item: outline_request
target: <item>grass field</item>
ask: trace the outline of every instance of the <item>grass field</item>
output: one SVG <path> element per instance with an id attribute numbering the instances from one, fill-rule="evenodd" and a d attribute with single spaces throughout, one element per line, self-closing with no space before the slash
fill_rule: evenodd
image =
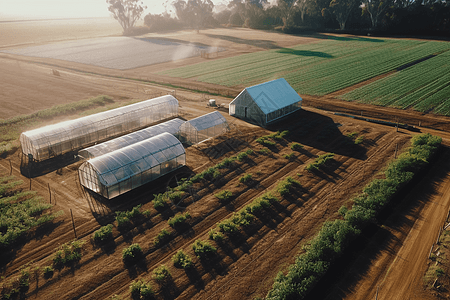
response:
<path id="1" fill-rule="evenodd" d="M 403 109 L 410 108 L 423 112 L 433 111 L 439 114 L 450 115 L 450 104 L 448 100 L 450 97 L 450 52 L 448 51 L 391 75 L 343 95 L 341 98 L 350 101 L 356 101 L 384 106 L 394 107 Z"/>
<path id="2" fill-rule="evenodd" d="M 383 74 L 406 67 L 386 80 L 378 81 L 369 87 L 360 89 L 343 97 L 347 100 L 359 100 L 361 95 L 365 95 L 364 102 L 403 108 L 411 106 L 420 111 L 425 111 L 435 107 L 436 112 L 442 114 L 450 113 L 448 105 L 441 104 L 450 94 L 448 75 L 450 70 L 448 63 L 450 44 L 445 42 L 386 39 L 356 38 L 333 38 L 314 43 L 279 49 L 242 55 L 165 71 L 159 74 L 175 77 L 187 78 L 209 83 L 233 87 L 245 87 L 282 77 L 300 94 L 323 95 L 331 93 Z M 411 66 L 406 66 L 431 55 L 438 55 L 433 58 Z M 370 91 L 377 91 L 371 96 Z M 397 91 L 401 87 L 402 93 Z"/>

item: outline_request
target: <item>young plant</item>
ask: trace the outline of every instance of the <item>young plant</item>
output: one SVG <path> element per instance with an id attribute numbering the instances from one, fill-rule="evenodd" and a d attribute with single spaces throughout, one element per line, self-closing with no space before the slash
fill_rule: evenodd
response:
<path id="1" fill-rule="evenodd" d="M 113 226 L 112 224 L 108 224 L 108 225 L 103 226 L 99 229 L 94 232 L 93 237 L 94 242 L 99 244 L 103 243 L 112 238 L 112 230 Z"/>
<path id="2" fill-rule="evenodd" d="M 180 250 L 172 257 L 172 261 L 175 267 L 179 268 L 188 269 L 193 267 L 193 263 L 191 257 L 187 254 L 182 251 L 184 250 Z"/>
<path id="3" fill-rule="evenodd" d="M 152 287 L 149 283 L 142 280 L 135 280 L 130 284 L 129 288 L 131 295 L 133 299 L 150 299 L 154 294 L 153 288 Z"/>
<path id="4" fill-rule="evenodd" d="M 45 266 L 42 270 L 44 278 L 46 278 L 47 279 L 52 277 L 54 273 L 54 268 L 51 266 Z"/>
<path id="5" fill-rule="evenodd" d="M 157 246 L 161 244 L 163 244 L 167 242 L 171 239 L 171 233 L 166 229 L 162 229 L 159 234 L 155 237 L 154 241 L 154 245 Z"/>
<path id="6" fill-rule="evenodd" d="M 271 150 L 270 150 L 267 148 L 262 148 L 258 150 L 258 153 L 265 155 L 270 155 L 272 153 Z"/>
<path id="7" fill-rule="evenodd" d="M 160 265 L 160 266 L 153 270 L 153 278 L 159 283 L 167 283 L 167 281 L 171 278 L 171 274 L 169 268 L 164 265 Z"/>
<path id="8" fill-rule="evenodd" d="M 229 190 L 223 190 L 213 195 L 221 201 L 228 201 L 233 195 L 231 191 Z"/>
<path id="9" fill-rule="evenodd" d="M 292 143 L 290 147 L 291 149 L 291 150 L 295 151 L 299 151 L 303 149 L 304 147 L 304 146 L 298 143 Z"/>
<path id="10" fill-rule="evenodd" d="M 198 258 L 207 258 L 217 252 L 217 249 L 211 245 L 208 241 L 197 240 L 193 243 L 192 247 L 194 251 Z"/>
<path id="11" fill-rule="evenodd" d="M 295 157 L 296 157 L 294 152 L 293 152 L 289 154 L 284 154 L 283 157 L 288 160 L 290 160 L 290 161 L 295 159 Z"/>
<path id="12" fill-rule="evenodd" d="M 126 263 L 132 263 L 137 261 L 142 258 L 143 254 L 142 249 L 138 243 L 134 243 L 128 247 L 123 249 L 122 254 L 123 261 Z"/>
<path id="13" fill-rule="evenodd" d="M 250 172 L 249 174 L 245 174 L 241 177 L 239 178 L 239 182 L 244 184 L 248 184 L 251 183 L 252 179 L 252 175 Z"/>
<path id="14" fill-rule="evenodd" d="M 224 237 L 223 233 L 219 231 L 215 228 L 211 229 L 210 229 L 209 233 L 209 237 L 210 239 L 215 241 L 219 243 L 223 241 Z"/>
<path id="15" fill-rule="evenodd" d="M 158 210 L 163 210 L 168 204 L 168 198 L 167 193 L 162 193 L 154 195 L 154 198 L 152 202 L 155 209 Z"/>
<path id="16" fill-rule="evenodd" d="M 178 214 L 168 220 L 168 224 L 173 228 L 178 228 L 184 226 L 182 225 L 186 225 L 186 220 L 191 217 L 189 212 L 187 212 L 183 214 Z"/>

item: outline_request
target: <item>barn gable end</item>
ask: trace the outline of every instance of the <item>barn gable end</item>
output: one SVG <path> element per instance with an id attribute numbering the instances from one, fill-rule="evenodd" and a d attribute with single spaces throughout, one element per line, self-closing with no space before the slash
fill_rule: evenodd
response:
<path id="1" fill-rule="evenodd" d="M 236 117 L 256 123 L 262 126 L 264 126 L 293 112 L 301 108 L 302 99 L 288 83 L 285 79 L 281 78 L 244 89 L 230 104 L 229 114 Z"/>

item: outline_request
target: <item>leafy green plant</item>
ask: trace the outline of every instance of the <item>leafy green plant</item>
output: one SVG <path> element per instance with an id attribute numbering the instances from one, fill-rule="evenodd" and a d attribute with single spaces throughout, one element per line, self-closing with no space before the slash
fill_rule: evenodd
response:
<path id="1" fill-rule="evenodd" d="M 112 238 L 112 230 L 113 226 L 112 224 L 108 224 L 108 225 L 103 226 L 99 229 L 94 232 L 93 237 L 94 242 L 99 243 L 103 243 Z"/>
<path id="2" fill-rule="evenodd" d="M 178 228 L 184 225 L 186 225 L 186 220 L 191 217 L 190 213 L 188 212 L 187 212 L 183 214 L 178 214 L 168 220 L 168 224 L 173 228 Z"/>
<path id="3" fill-rule="evenodd" d="M 160 266 L 153 270 L 153 277 L 157 282 L 161 283 L 165 283 L 171 278 L 171 274 L 169 269 L 168 267 L 164 265 L 160 265 Z"/>
<path id="4" fill-rule="evenodd" d="M 53 265 L 58 268 L 78 262 L 82 256 L 82 247 L 86 242 L 83 240 L 75 240 L 71 242 L 65 243 L 58 247 L 54 255 L 53 260 Z"/>
<path id="5" fill-rule="evenodd" d="M 168 198 L 167 193 L 160 193 L 162 194 L 158 194 L 154 195 L 154 199 L 152 201 L 154 208 L 158 210 L 163 210 L 168 204 Z"/>
<path id="6" fill-rule="evenodd" d="M 149 299 L 155 294 L 153 288 L 150 283 L 146 282 L 145 281 L 141 279 L 141 280 L 133 280 L 129 287 L 130 292 L 133 299 Z"/>
<path id="7" fill-rule="evenodd" d="M 248 184 L 252 182 L 252 175 L 250 172 L 249 174 L 245 174 L 239 178 L 239 182 L 241 183 Z"/>
<path id="8" fill-rule="evenodd" d="M 10 247 L 20 238 L 26 235 L 29 230 L 49 223 L 59 216 L 63 214 L 63 211 L 55 212 L 48 212 L 52 205 L 44 202 L 42 197 L 37 196 L 35 191 L 25 191 L 17 190 L 17 186 L 23 183 L 21 180 L 15 180 L 15 176 L 0 177 L 0 249 L 5 249 Z"/>
<path id="9" fill-rule="evenodd" d="M 166 229 L 162 229 L 155 238 L 154 241 L 154 245 L 157 246 L 161 244 L 163 244 L 167 242 L 171 239 L 171 233 Z"/>
<path id="10" fill-rule="evenodd" d="M 319 155 L 315 160 L 312 164 L 311 162 L 307 167 L 304 168 L 308 171 L 311 171 L 318 170 L 329 163 L 331 161 L 334 159 L 334 153 L 324 153 L 326 154 Z"/>
<path id="11" fill-rule="evenodd" d="M 224 238 L 224 235 L 219 231 L 215 228 L 211 229 L 210 228 L 209 234 L 209 238 L 217 242 L 222 242 Z"/>
<path id="12" fill-rule="evenodd" d="M 217 251 L 217 249 L 211 245 L 208 241 L 197 240 L 193 243 L 192 248 L 197 256 L 197 257 L 202 258 L 207 258 L 216 253 Z"/>
<path id="13" fill-rule="evenodd" d="M 116 215 L 115 219 L 117 223 L 118 228 L 121 229 L 125 228 L 131 225 L 131 221 L 127 213 L 128 212 L 120 211 L 116 211 Z"/>
<path id="14" fill-rule="evenodd" d="M 125 263 L 133 263 L 141 259 L 143 255 L 142 249 L 138 243 L 134 243 L 127 247 L 122 250 L 122 258 Z"/>
<path id="15" fill-rule="evenodd" d="M 191 257 L 187 254 L 182 251 L 184 250 L 180 250 L 172 257 L 172 261 L 175 267 L 179 268 L 188 269 L 193 267 L 193 263 Z"/>
<path id="16" fill-rule="evenodd" d="M 296 187 L 300 187 L 301 185 L 298 181 L 289 176 L 283 180 L 279 182 L 278 182 L 276 190 L 281 196 L 285 196 L 291 192 L 291 190 L 294 186 Z"/>
<path id="17" fill-rule="evenodd" d="M 269 155 L 273 152 L 267 148 L 262 148 L 258 150 L 258 153 L 265 155 Z"/>
<path id="18" fill-rule="evenodd" d="M 295 153 L 293 152 L 289 154 L 284 154 L 283 157 L 288 160 L 290 160 L 290 161 L 295 159 L 296 157 Z"/>
<path id="19" fill-rule="evenodd" d="M 235 166 L 235 162 L 237 158 L 235 157 L 229 157 L 224 159 L 216 166 L 220 169 L 227 168 L 231 168 Z"/>
<path id="20" fill-rule="evenodd" d="M 231 219 L 226 219 L 218 223 L 217 224 L 217 225 L 223 233 L 231 234 L 235 233 L 239 231 L 238 225 L 234 223 Z"/>
<path id="21" fill-rule="evenodd" d="M 229 190 L 223 190 L 213 195 L 215 196 L 215 197 L 221 201 L 228 201 L 233 195 L 231 191 Z"/>
<path id="22" fill-rule="evenodd" d="M 290 147 L 291 149 L 291 150 L 295 151 L 299 151 L 303 149 L 304 147 L 304 146 L 298 143 L 292 143 Z"/>
<path id="23" fill-rule="evenodd" d="M 44 266 L 42 270 L 44 278 L 46 278 L 47 279 L 52 277 L 54 273 L 54 268 L 51 266 Z"/>

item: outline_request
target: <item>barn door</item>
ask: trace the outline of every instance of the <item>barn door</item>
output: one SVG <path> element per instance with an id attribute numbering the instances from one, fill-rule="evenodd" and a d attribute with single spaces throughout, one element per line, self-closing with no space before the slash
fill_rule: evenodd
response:
<path id="1" fill-rule="evenodd" d="M 248 107 L 244 107 L 244 117 L 247 118 L 247 113 Z"/>

